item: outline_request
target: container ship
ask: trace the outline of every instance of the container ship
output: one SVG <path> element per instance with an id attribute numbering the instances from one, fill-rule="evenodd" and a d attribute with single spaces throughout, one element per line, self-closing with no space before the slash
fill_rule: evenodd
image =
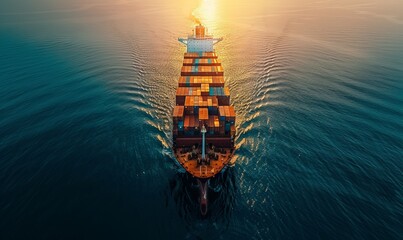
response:
<path id="1" fill-rule="evenodd" d="M 214 50 L 214 45 L 223 40 L 207 34 L 206 28 L 201 24 L 196 26 L 192 34 L 185 38 L 177 39 L 186 46 L 187 50 L 184 54 L 183 64 L 176 92 L 176 102 L 173 112 L 173 149 L 175 157 L 182 167 L 197 180 L 200 190 L 200 210 L 203 215 L 207 214 L 208 196 L 208 186 L 209 180 L 219 173 L 229 164 L 234 153 L 235 123 L 235 112 L 234 107 L 230 105 L 230 92 L 224 81 L 224 71 L 220 61 Z"/>

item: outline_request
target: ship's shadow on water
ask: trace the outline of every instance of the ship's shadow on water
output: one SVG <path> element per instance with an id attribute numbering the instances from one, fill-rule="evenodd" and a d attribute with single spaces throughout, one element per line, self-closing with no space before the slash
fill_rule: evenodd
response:
<path id="1" fill-rule="evenodd" d="M 178 214 L 184 221 L 188 230 L 193 233 L 203 232 L 202 236 L 207 232 L 218 234 L 226 230 L 230 222 L 234 207 L 236 204 L 236 197 L 238 190 L 236 178 L 236 167 L 230 167 L 209 180 L 208 195 L 208 213 L 204 216 L 202 215 L 200 209 L 200 192 L 197 179 L 186 173 L 177 173 L 169 180 L 170 188 L 170 194 L 176 205 Z"/>

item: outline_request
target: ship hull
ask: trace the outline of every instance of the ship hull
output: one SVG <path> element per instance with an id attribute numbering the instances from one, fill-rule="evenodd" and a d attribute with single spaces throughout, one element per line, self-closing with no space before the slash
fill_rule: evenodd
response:
<path id="1" fill-rule="evenodd" d="M 234 107 L 230 105 L 230 93 L 229 88 L 225 85 L 224 74 L 224 70 L 216 53 L 210 45 L 222 40 L 222 38 L 216 39 L 205 34 L 205 28 L 200 25 L 195 28 L 196 35 L 185 39 L 179 39 L 179 41 L 187 45 L 187 51 L 184 55 L 178 85 L 176 92 L 176 102 L 173 112 L 173 149 L 175 157 L 184 169 L 195 178 L 202 179 L 207 179 L 213 177 L 225 168 L 232 159 L 234 152 L 235 124 L 235 112 Z M 206 43 L 209 47 L 207 52 L 205 47 Z"/>

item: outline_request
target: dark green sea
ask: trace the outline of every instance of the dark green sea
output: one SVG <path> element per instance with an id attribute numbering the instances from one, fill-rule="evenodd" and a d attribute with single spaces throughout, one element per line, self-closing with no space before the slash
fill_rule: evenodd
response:
<path id="1" fill-rule="evenodd" d="M 374 239 L 397 240 L 403 237 L 403 3 L 397 0 L 314 1 L 310 0 L 203 1 L 167 0 L 140 1 L 51 0 L 1 0 L 0 5 L 0 239 L 333 239 Z M 176 40 L 191 32 L 194 24 L 189 16 L 192 10 L 204 4 L 199 13 L 203 22 L 215 36 L 225 39 L 215 47 L 224 67 L 226 83 L 231 92 L 231 100 L 237 112 L 236 126 L 237 162 L 211 182 L 209 214 L 204 218 L 199 214 L 198 189 L 176 162 L 172 153 L 172 110 L 175 103 L 175 93 L 185 48 Z"/>

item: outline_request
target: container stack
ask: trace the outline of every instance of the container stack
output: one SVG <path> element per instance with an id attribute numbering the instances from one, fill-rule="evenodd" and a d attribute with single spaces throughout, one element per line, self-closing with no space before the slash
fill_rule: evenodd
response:
<path id="1" fill-rule="evenodd" d="M 186 59 L 190 58 L 191 59 L 201 59 L 210 58 L 217 59 L 218 57 L 215 52 L 187 52 L 184 54 L 184 58 Z"/>
<path id="2" fill-rule="evenodd" d="M 195 65 L 191 66 L 182 66 L 181 72 L 181 76 L 223 76 L 223 70 L 222 66 L 200 66 Z"/>
<path id="3" fill-rule="evenodd" d="M 221 62 L 216 58 L 185 58 L 183 62 L 183 66 L 220 66 L 221 64 Z"/>
<path id="4" fill-rule="evenodd" d="M 201 136 L 200 130 L 203 125 L 207 128 L 207 142 L 212 143 L 217 146 L 221 146 L 225 147 L 232 146 L 235 133 L 235 124 L 236 114 L 233 106 L 230 106 L 230 93 L 229 88 L 224 86 L 224 72 L 220 62 L 215 52 L 186 52 L 184 56 L 183 64 L 178 82 L 178 87 L 176 91 L 176 105 L 173 111 L 173 129 L 174 140 L 179 141 L 180 145 L 184 145 L 185 141 L 180 142 L 180 139 L 187 139 L 188 142 L 190 138 L 199 139 Z"/>

